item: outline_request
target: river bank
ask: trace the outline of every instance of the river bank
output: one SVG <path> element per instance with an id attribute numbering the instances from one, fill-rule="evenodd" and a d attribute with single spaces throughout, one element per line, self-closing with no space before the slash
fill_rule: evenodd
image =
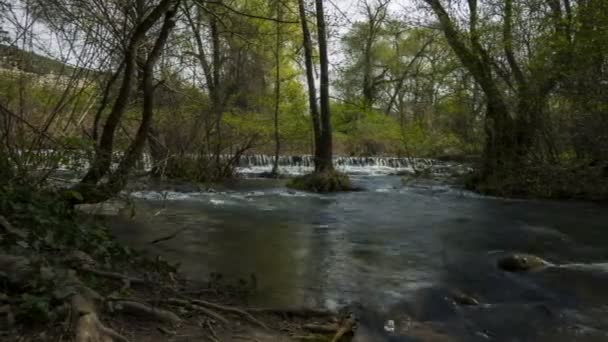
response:
<path id="1" fill-rule="evenodd" d="M 197 280 L 221 269 L 224 279 L 248 279 L 253 272 L 257 278 L 257 289 L 247 299 L 252 306 L 282 306 L 289 305 L 330 308 L 358 307 L 363 327 L 384 339 L 410 338 L 421 330 L 458 340 L 484 340 L 483 334 L 498 340 L 510 339 L 551 341 L 563 334 L 562 341 L 603 339 L 608 328 L 601 319 L 607 299 L 600 265 L 608 258 L 604 225 L 608 218 L 604 207 L 598 203 L 505 199 L 485 196 L 437 181 L 415 180 L 403 183 L 402 176 L 351 176 L 352 183 L 366 190 L 352 193 L 316 194 L 286 189 L 285 180 L 246 178 L 234 183 L 196 191 L 142 189 L 131 194 L 137 214 L 116 221 L 111 225 L 119 240 L 143 248 L 149 239 L 180 231 L 175 238 L 159 244 L 155 249 L 169 260 L 180 261 L 182 272 Z M 560 268 L 521 274 L 506 273 L 497 266 L 501 256 L 521 252 L 537 255 L 556 265 L 573 264 L 594 265 L 591 272 L 573 272 Z M 480 305 L 460 305 L 461 294 L 475 299 Z M 384 327 L 389 320 L 395 321 L 396 333 L 388 333 Z"/>
<path id="2" fill-rule="evenodd" d="M 110 234 L 103 218 L 74 211 L 48 193 L 36 193 L 22 187 L 18 193 L 2 191 L 2 214 L 0 218 L 0 341 L 75 341 L 79 342 L 140 341 L 178 341 L 205 340 L 218 341 L 251 340 L 264 341 L 301 340 L 328 341 L 339 335 L 350 333 L 352 329 L 349 318 L 343 313 L 299 307 L 267 308 L 247 306 L 248 293 L 255 290 L 255 278 L 235 282 L 224 282 L 219 274 L 211 275 L 207 281 L 190 281 L 183 277 L 177 266 L 152 253 L 144 255 L 127 244 L 117 242 Z M 150 247 L 172 237 L 165 237 L 148 242 Z"/>
<path id="3" fill-rule="evenodd" d="M 402 175 L 352 175 L 353 184 L 365 190 L 351 193 L 315 194 L 285 188 L 287 179 L 244 178 L 223 184 L 159 183 L 131 183 L 118 206 L 110 202 L 86 212 L 98 215 L 96 222 L 109 230 L 83 230 L 98 233 L 84 236 L 94 242 L 50 253 L 44 262 L 63 272 L 71 267 L 61 257 L 73 249 L 91 255 L 100 270 L 139 279 L 162 279 L 162 287 L 124 288 L 123 276 L 116 280 L 77 271 L 76 275 L 104 297 L 99 316 L 105 325 L 134 340 L 178 340 L 195 336 L 212 336 L 211 330 L 228 340 L 241 335 L 269 341 L 315 335 L 320 326 L 335 332 L 352 312 L 358 319 L 358 341 L 420 340 L 433 341 L 512 339 L 543 341 L 593 341 L 607 338 L 608 323 L 602 320 L 608 300 L 603 262 L 608 259 L 607 239 L 602 228 L 608 218 L 602 205 L 585 202 L 534 201 L 488 197 L 464 190 L 442 176 L 404 178 Z M 245 316 L 219 310 L 230 322 L 206 326 L 210 316 L 192 309 L 192 300 L 200 300 L 244 310 L 250 308 L 313 309 L 306 312 L 331 311 L 331 317 L 280 315 L 245 310 L 271 330 L 262 329 Z M 107 302 L 115 302 L 117 294 L 176 314 L 183 324 L 178 327 L 159 325 L 157 320 L 108 311 Z M 510 273 L 498 267 L 500 258 L 511 253 L 536 254 L 554 265 L 583 265 L 583 267 L 557 267 L 529 273 Z M 31 212 L 27 205 L 20 205 L 15 227 L 49 226 L 44 231 L 68 227 L 82 227 L 74 222 L 89 222 L 79 213 L 69 221 L 52 222 L 47 209 Z M 143 251 L 143 255 L 130 254 L 126 264 L 96 253 L 94 246 L 107 244 L 96 235 L 116 237 L 120 249 Z M 50 326 L 65 335 L 65 322 Z M 30 259 L 27 247 L 16 254 Z M 202 290 L 202 294 L 181 296 L 176 293 L 189 293 Z M 320 339 L 331 340 L 333 333 L 326 333 Z M 33 222 L 20 222 L 25 217 L 36 218 Z M 180 300 L 168 304 L 158 298 Z M 168 266 L 180 263 L 179 272 Z M 156 263 L 158 254 L 167 262 Z M 30 340 L 45 340 L 30 334 Z M 27 328 L 28 333 L 45 331 Z M 54 298 L 43 303 L 59 303 Z M 7 303 L 13 309 L 19 302 Z M 38 240 L 47 235 L 37 232 Z"/>

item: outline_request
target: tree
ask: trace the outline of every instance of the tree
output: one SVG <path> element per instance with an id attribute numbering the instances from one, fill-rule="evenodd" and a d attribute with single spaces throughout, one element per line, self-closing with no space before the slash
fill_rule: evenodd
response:
<path id="1" fill-rule="evenodd" d="M 315 169 L 319 172 L 333 172 L 333 151 L 329 91 L 329 67 L 327 41 L 327 36 L 323 0 L 315 0 L 319 51 L 320 75 L 320 110 L 321 132 L 319 139 L 319 145 L 318 154 L 315 161 Z"/>
<path id="2" fill-rule="evenodd" d="M 298 0 L 298 6 L 302 31 L 305 68 L 308 90 L 309 107 L 313 129 L 314 139 L 315 170 L 319 171 L 318 164 L 320 163 L 321 153 L 320 151 L 322 142 L 321 138 L 322 136 L 321 117 L 316 99 L 317 95 L 314 74 L 313 51 L 313 47 L 311 35 L 308 25 L 305 4 L 304 0 Z"/>
<path id="3" fill-rule="evenodd" d="M 277 1 L 275 5 L 276 7 L 276 17 L 277 21 L 275 22 L 276 32 L 275 61 L 275 88 L 274 111 L 274 131 L 275 149 L 273 166 L 271 174 L 277 177 L 278 171 L 280 152 L 280 145 L 279 119 L 281 96 L 281 57 L 282 37 L 281 32 L 282 10 L 282 1 Z"/>
<path id="4" fill-rule="evenodd" d="M 534 37 L 534 42 L 519 42 L 517 47 L 513 38 L 515 6 L 512 0 L 505 0 L 504 5 L 498 8 L 502 13 L 500 27 L 502 34 L 499 44 L 502 48 L 502 54 L 491 51 L 488 43 L 484 44 L 484 40 L 492 40 L 495 24 L 482 22 L 482 9 L 489 13 L 497 8 L 490 4 L 485 7 L 480 8 L 477 0 L 467 0 L 468 10 L 468 29 L 460 28 L 448 11 L 441 0 L 425 0 L 434 13 L 449 45 L 483 91 L 486 99 L 486 143 L 481 177 L 485 179 L 506 172 L 510 172 L 525 164 L 538 141 L 538 133 L 541 129 L 543 114 L 547 109 L 547 100 L 571 62 L 573 22 L 572 10 L 569 0 L 550 0 L 535 9 L 525 2 L 518 4 L 532 12 L 536 11 L 539 16 L 524 18 L 524 11 L 519 11 L 518 19 L 539 20 L 540 29 L 534 31 L 523 24 L 516 26 Z M 516 51 L 524 51 L 527 46 L 528 53 L 516 53 Z"/>
<path id="5" fill-rule="evenodd" d="M 178 2 L 171 0 L 161 0 L 145 17 L 140 19 L 134 28 L 125 49 L 124 54 L 122 80 L 119 92 L 107 118 L 100 138 L 96 148 L 96 154 L 88 170 L 80 182 L 71 190 L 80 194 L 79 198 L 74 198 L 74 202 L 97 202 L 105 200 L 116 194 L 124 187 L 129 173 L 142 152 L 152 120 L 154 109 L 154 90 L 153 77 L 154 67 L 175 24 L 174 20 L 177 10 Z M 132 87 L 137 65 L 138 53 L 140 46 L 146 35 L 163 15 L 164 20 L 153 46 L 147 55 L 144 64 L 141 88 L 143 93 L 142 119 L 135 138 L 127 149 L 127 151 L 119 163 L 117 169 L 109 174 L 114 150 L 114 141 L 116 130 L 124 114 L 132 94 Z M 108 174 L 108 180 L 104 183 L 100 183 L 101 179 Z"/>

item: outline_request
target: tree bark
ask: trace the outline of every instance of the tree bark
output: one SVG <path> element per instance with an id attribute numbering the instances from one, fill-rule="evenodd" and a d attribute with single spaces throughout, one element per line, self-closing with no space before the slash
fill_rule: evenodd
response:
<path id="1" fill-rule="evenodd" d="M 276 4 L 277 10 L 276 35 L 275 64 L 276 63 L 275 93 L 274 124 L 275 153 L 273 167 L 271 174 L 275 176 L 278 175 L 279 170 L 278 169 L 281 145 L 279 127 L 280 98 L 281 94 L 281 75 L 280 70 L 281 58 L 281 47 L 282 43 L 281 39 L 281 30 L 282 10 L 281 8 L 282 4 L 279 0 Z"/>
<path id="2" fill-rule="evenodd" d="M 219 180 L 222 176 L 221 156 L 222 152 L 222 126 L 223 106 L 222 102 L 223 98 L 223 87 L 220 80 L 221 70 L 221 48 L 220 35 L 217 18 L 211 14 L 210 21 L 210 27 L 212 42 L 212 64 L 213 68 L 212 73 L 214 86 L 211 95 L 212 109 L 215 114 L 215 133 L 216 137 L 214 153 L 215 160 L 216 176 Z M 221 0 L 217 3 L 221 4 Z"/>
<path id="3" fill-rule="evenodd" d="M 320 62 L 320 97 L 321 131 L 319 154 L 315 167 L 319 172 L 329 172 L 333 171 L 333 153 L 331 119 L 329 96 L 329 64 L 328 57 L 327 36 L 325 19 L 324 15 L 323 0 L 315 0 L 317 21 L 318 39 Z"/>
<path id="4" fill-rule="evenodd" d="M 314 139 L 314 150 L 315 168 L 316 170 L 319 163 L 321 143 L 321 126 L 319 110 L 316 99 L 316 89 L 314 76 L 313 49 L 311 35 L 308 25 L 304 0 L 298 0 L 298 5 L 303 36 L 304 57 L 308 90 L 309 107 L 313 129 Z"/>

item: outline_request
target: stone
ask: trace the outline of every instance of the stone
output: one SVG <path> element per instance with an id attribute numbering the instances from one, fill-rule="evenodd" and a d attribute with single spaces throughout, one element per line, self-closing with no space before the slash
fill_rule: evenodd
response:
<path id="1" fill-rule="evenodd" d="M 544 268 L 551 264 L 539 257 L 533 255 L 523 254 L 512 254 L 501 258 L 498 260 L 497 265 L 500 269 L 509 272 L 525 272 L 537 270 Z"/>
<path id="2" fill-rule="evenodd" d="M 460 305 L 467 306 L 475 306 L 480 304 L 478 300 L 471 296 L 467 294 L 460 291 L 453 291 L 452 294 L 452 298 L 455 303 Z"/>

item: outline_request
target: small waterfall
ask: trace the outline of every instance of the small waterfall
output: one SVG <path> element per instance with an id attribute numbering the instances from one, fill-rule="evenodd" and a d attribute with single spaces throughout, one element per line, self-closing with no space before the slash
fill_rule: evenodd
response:
<path id="1" fill-rule="evenodd" d="M 418 170 L 431 170 L 445 163 L 436 160 L 423 158 L 372 157 L 354 157 L 338 156 L 334 158 L 334 166 L 340 171 L 352 174 L 381 174 L 412 173 Z M 254 174 L 258 173 L 269 172 L 272 168 L 274 160 L 274 156 L 255 154 L 241 156 L 238 163 L 239 172 L 246 174 Z M 298 156 L 279 156 L 279 167 L 281 172 L 287 174 L 301 174 L 312 171 L 314 167 L 314 157 L 310 155 L 302 155 Z"/>
<path id="2" fill-rule="evenodd" d="M 381 157 L 376 156 L 370 157 L 335 156 L 334 165 L 337 170 L 350 174 L 376 175 L 397 174 L 406 174 L 424 170 L 435 174 L 448 173 L 456 164 L 425 158 Z M 236 167 L 239 174 L 252 175 L 271 172 L 275 156 L 260 154 L 247 154 L 241 156 L 237 161 Z M 279 168 L 281 173 L 289 175 L 298 175 L 311 172 L 314 168 L 314 157 L 310 155 L 281 155 L 279 159 Z M 60 170 L 84 171 L 88 166 L 90 157 L 81 152 L 72 154 L 60 154 L 59 165 Z M 144 153 L 136 164 L 136 169 L 142 171 L 149 171 L 154 164 L 150 154 Z M 115 151 L 114 156 L 113 169 L 117 166 L 116 162 L 123 154 Z M 44 156 L 53 155 L 54 151 L 50 150 L 35 151 Z M 221 159 L 225 161 L 233 160 L 233 155 L 222 155 Z M 193 153 L 192 158 L 197 158 Z"/>

